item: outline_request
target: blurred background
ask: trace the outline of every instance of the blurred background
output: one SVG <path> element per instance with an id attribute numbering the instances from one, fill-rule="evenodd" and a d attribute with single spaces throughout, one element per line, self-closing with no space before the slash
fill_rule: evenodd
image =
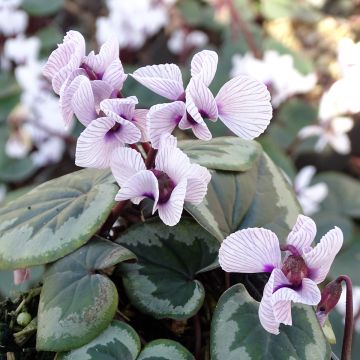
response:
<path id="1" fill-rule="evenodd" d="M 318 226 L 318 238 L 335 225 L 341 227 L 345 235 L 345 243 L 342 251 L 335 261 L 331 275 L 350 274 L 355 285 L 354 310 L 357 317 L 356 330 L 360 333 L 360 135 L 360 1 L 349 0 L 148 0 L 0 0 L 0 205 L 5 204 L 40 183 L 76 170 L 74 163 L 74 153 L 77 137 L 82 130 L 80 122 L 65 131 L 58 107 L 58 99 L 48 82 L 42 76 L 41 69 L 50 53 L 61 42 L 66 31 L 71 29 L 80 31 L 87 41 L 88 51 L 98 48 L 114 32 L 120 42 L 120 58 L 128 74 L 140 66 L 170 62 L 181 66 L 185 83 L 189 76 L 189 64 L 194 53 L 205 48 L 215 50 L 219 55 L 218 71 L 210 87 L 215 94 L 230 77 L 246 73 L 265 83 L 271 93 L 274 110 L 274 117 L 267 131 L 258 139 L 276 164 L 280 167 L 296 193 L 306 215 L 313 217 Z M 42 268 L 32 269 L 32 280 L 20 286 L 13 286 L 12 272 L 0 272 L 0 298 L 15 295 L 41 279 Z M 123 92 L 125 96 L 136 95 L 142 108 L 164 101 L 128 77 Z M 331 318 L 337 339 L 334 349 L 339 355 L 344 309 L 341 303 Z M 220 121 L 210 125 L 214 136 L 231 135 Z M 354 354 L 360 352 L 359 336 L 356 336 Z"/>

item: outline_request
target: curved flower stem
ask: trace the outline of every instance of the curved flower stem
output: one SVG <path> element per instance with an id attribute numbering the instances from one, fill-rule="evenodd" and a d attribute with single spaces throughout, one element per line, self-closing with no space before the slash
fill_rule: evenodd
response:
<path id="1" fill-rule="evenodd" d="M 336 281 L 340 283 L 344 281 L 346 285 L 346 312 L 345 319 L 344 336 L 343 340 L 342 349 L 341 360 L 351 360 L 352 334 L 353 336 L 353 302 L 352 287 L 352 283 L 350 277 L 346 275 L 340 275 Z"/>
<path id="2" fill-rule="evenodd" d="M 140 153 L 141 157 L 142 155 L 143 160 L 145 160 L 144 154 L 143 153 L 139 148 L 137 144 L 129 144 L 129 147 L 135 150 Z"/>
<path id="3" fill-rule="evenodd" d="M 147 152 L 147 157 L 145 161 L 146 168 L 149 169 L 153 167 L 155 161 L 156 153 L 157 155 L 157 150 L 151 147 L 148 153 Z"/>
<path id="4" fill-rule="evenodd" d="M 125 200 L 123 201 L 119 201 L 113 208 L 105 223 L 103 225 L 100 231 L 100 233 L 105 233 L 109 232 L 111 228 L 115 222 L 119 217 L 122 213 L 124 209 L 129 202 L 129 200 Z"/>
<path id="5" fill-rule="evenodd" d="M 147 155 L 151 149 L 151 145 L 147 142 L 142 142 L 141 144 L 143 148 L 146 153 Z"/>

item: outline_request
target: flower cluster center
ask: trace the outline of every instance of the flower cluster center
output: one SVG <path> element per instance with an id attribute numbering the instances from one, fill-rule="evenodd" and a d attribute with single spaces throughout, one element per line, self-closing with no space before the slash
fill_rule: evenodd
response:
<path id="1" fill-rule="evenodd" d="M 298 287 L 302 284 L 302 279 L 308 277 L 309 273 L 309 270 L 303 258 L 299 255 L 291 255 L 286 258 L 286 259 L 283 265 L 282 270 L 282 271 L 289 281 L 294 287 Z"/>
<path id="2" fill-rule="evenodd" d="M 158 181 L 159 189 L 159 204 L 166 203 L 170 198 L 172 192 L 175 187 L 175 184 L 167 174 L 162 171 L 154 169 L 151 169 L 152 173 L 154 174 Z"/>

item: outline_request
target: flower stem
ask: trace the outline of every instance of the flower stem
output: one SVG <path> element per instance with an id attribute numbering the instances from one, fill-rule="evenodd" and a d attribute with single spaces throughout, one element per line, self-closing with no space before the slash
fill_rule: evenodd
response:
<path id="1" fill-rule="evenodd" d="M 113 208 L 105 223 L 103 225 L 100 231 L 100 233 L 105 233 L 109 232 L 111 228 L 115 222 L 122 213 L 124 209 L 129 202 L 129 200 L 125 200 L 123 201 L 119 201 Z"/>
<path id="2" fill-rule="evenodd" d="M 147 154 L 147 157 L 145 161 L 146 168 L 149 169 L 153 167 L 155 161 L 156 153 L 157 155 L 157 150 L 151 147 Z"/>
<path id="3" fill-rule="evenodd" d="M 341 360 L 351 360 L 352 334 L 353 336 L 353 302 L 352 287 L 352 283 L 350 277 L 346 275 L 340 275 L 336 281 L 340 283 L 344 281 L 346 285 L 346 310 L 345 321 L 344 334 L 342 348 Z"/>
<path id="4" fill-rule="evenodd" d="M 195 340 L 195 359 L 197 360 L 201 360 L 201 327 L 200 318 L 198 314 L 196 314 L 193 319 L 194 319 Z"/>

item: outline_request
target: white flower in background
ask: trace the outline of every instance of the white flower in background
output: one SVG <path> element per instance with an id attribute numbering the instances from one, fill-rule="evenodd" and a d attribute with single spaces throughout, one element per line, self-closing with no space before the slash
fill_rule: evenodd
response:
<path id="1" fill-rule="evenodd" d="M 22 10 L 18 10 L 17 7 L 22 4 L 22 0 L 0 0 L 0 35 L 7 37 L 13 36 L 21 33 L 25 31 L 28 23 L 28 15 Z"/>
<path id="2" fill-rule="evenodd" d="M 358 286 L 353 286 L 353 313 L 355 317 L 359 312 L 360 310 L 360 287 Z M 342 315 L 345 317 L 346 309 L 346 290 L 347 289 L 343 288 L 340 299 L 336 306 L 337 311 Z M 360 333 L 360 317 L 358 317 L 356 322 L 354 323 L 354 327 L 356 331 L 356 332 Z"/>
<path id="3" fill-rule="evenodd" d="M 354 75 L 358 77 L 360 73 L 360 43 L 355 43 L 350 38 L 344 38 L 339 41 L 338 47 L 338 63 L 343 77 L 354 76 Z"/>
<path id="4" fill-rule="evenodd" d="M 282 55 L 273 50 L 266 50 L 262 59 L 257 59 L 250 53 L 246 53 L 244 56 L 237 54 L 232 57 L 233 67 L 230 74 L 234 76 L 246 74 L 253 77 L 267 85 L 271 93 L 273 106 L 277 107 L 288 98 L 296 94 L 301 94 L 306 93 L 313 89 L 317 81 L 316 75 L 312 73 L 303 76 L 294 66 L 294 61 L 292 56 L 288 54 Z"/>
<path id="5" fill-rule="evenodd" d="M 130 48 L 137 49 L 143 46 L 147 38 L 155 34 L 168 23 L 169 19 L 168 8 L 177 0 L 134 0 L 130 1 L 106 0 L 109 13 L 108 17 L 99 17 L 97 20 L 97 39 L 99 43 L 105 42 L 111 34 L 115 34 L 119 40 L 120 48 Z"/>
<path id="6" fill-rule="evenodd" d="M 204 47 L 208 43 L 209 39 L 206 33 L 202 32 L 203 31 L 196 30 L 188 32 L 182 29 L 178 29 L 172 33 L 168 41 L 168 47 L 171 52 L 175 54 L 180 54 L 184 51 L 191 49 L 198 49 Z"/>
<path id="7" fill-rule="evenodd" d="M 311 181 L 316 172 L 316 168 L 313 166 L 306 166 L 300 170 L 294 180 L 294 190 L 297 196 L 299 202 L 303 210 L 304 214 L 309 216 L 319 211 L 320 205 L 323 200 L 327 197 L 328 193 L 328 188 L 326 184 L 321 182 L 310 186 Z"/>
<path id="8" fill-rule="evenodd" d="M 35 37 L 31 37 L 27 38 L 22 34 L 14 38 L 7 39 L 4 46 L 4 58 L 9 61 L 11 61 L 18 65 L 22 65 L 37 61 L 36 60 L 40 49 L 41 43 L 39 38 Z"/>

